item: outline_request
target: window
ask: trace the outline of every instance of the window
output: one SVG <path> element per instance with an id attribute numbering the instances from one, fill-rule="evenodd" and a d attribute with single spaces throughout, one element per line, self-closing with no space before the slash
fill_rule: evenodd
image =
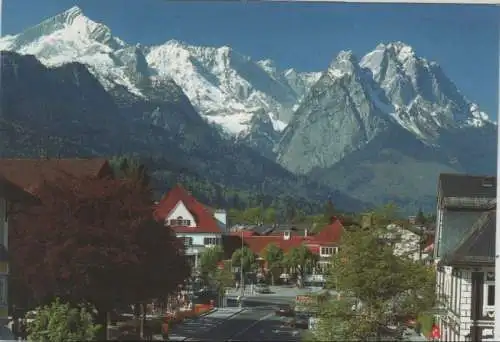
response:
<path id="1" fill-rule="evenodd" d="M 0 280 L 0 304 L 3 305 L 7 304 L 7 278 L 5 277 L 1 277 Z"/>
<path id="2" fill-rule="evenodd" d="M 488 285 L 487 290 L 487 306 L 494 306 L 495 300 L 495 285 Z"/>
<path id="3" fill-rule="evenodd" d="M 189 237 L 183 237 L 184 242 L 184 246 L 189 247 L 187 246 L 192 246 L 193 242 L 193 238 Z"/>
<path id="4" fill-rule="evenodd" d="M 204 240 L 204 245 L 218 245 L 219 243 L 220 238 L 216 237 L 205 237 Z"/>
<path id="5" fill-rule="evenodd" d="M 337 248 L 335 247 L 321 247 L 320 254 L 323 255 L 330 255 L 337 254 Z"/>
<path id="6" fill-rule="evenodd" d="M 170 222 L 170 226 L 176 227 L 183 226 L 190 226 L 191 224 L 191 220 L 187 220 L 182 218 L 182 216 L 180 216 L 176 218 L 178 219 L 171 219 Z"/>

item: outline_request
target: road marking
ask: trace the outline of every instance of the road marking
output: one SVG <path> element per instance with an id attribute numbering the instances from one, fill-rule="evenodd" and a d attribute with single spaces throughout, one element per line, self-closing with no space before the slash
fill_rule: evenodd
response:
<path id="1" fill-rule="evenodd" d="M 258 320 L 253 323 L 249 326 L 235 335 L 231 338 L 225 341 L 228 342 L 234 342 L 237 337 L 242 335 L 252 328 L 258 324 L 262 321 L 271 317 L 274 316 L 274 313 L 271 313 L 267 315 L 262 317 Z"/>

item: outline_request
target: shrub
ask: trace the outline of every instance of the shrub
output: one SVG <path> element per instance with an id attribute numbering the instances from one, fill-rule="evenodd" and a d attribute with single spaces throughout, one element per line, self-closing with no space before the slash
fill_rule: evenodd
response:
<path id="1" fill-rule="evenodd" d="M 66 303 L 61 303 L 58 298 L 52 304 L 37 308 L 35 317 L 31 323 L 27 327 L 29 340 L 44 342 L 83 341 L 94 340 L 101 326 L 94 324 L 91 313 L 82 307 L 75 308 Z"/>

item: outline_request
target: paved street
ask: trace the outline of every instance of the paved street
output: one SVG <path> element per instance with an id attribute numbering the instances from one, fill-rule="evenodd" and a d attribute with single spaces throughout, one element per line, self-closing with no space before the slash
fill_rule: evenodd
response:
<path id="1" fill-rule="evenodd" d="M 277 298 L 272 296 L 265 298 L 250 298 L 244 301 L 244 308 L 230 307 L 218 310 L 206 316 L 186 321 L 185 323 L 174 328 L 169 336 L 170 340 L 179 341 L 292 341 L 300 341 L 300 330 L 284 326 L 282 318 L 278 317 L 274 313 L 278 303 L 292 299 L 288 297 Z"/>
<path id="2" fill-rule="evenodd" d="M 223 323 L 241 311 L 239 308 L 223 308 L 204 316 L 187 320 L 180 325 L 179 325 L 171 329 L 169 336 L 170 340 L 177 341 L 183 341 L 190 337 L 197 337 L 206 335 L 207 333 Z"/>
<path id="3" fill-rule="evenodd" d="M 256 317 L 254 322 L 243 329 L 231 337 L 230 342 L 240 341 L 300 341 L 301 330 L 285 326 L 282 318 L 274 314 L 274 310 L 261 310 L 257 308 L 246 314 L 249 316 Z"/>
<path id="4" fill-rule="evenodd" d="M 300 341 L 300 334 L 299 330 L 285 327 L 280 317 L 275 316 L 273 306 L 260 306 L 246 309 L 222 323 L 204 331 L 199 330 L 191 332 L 185 341 L 196 341 L 200 340 L 207 341 L 285 341 Z"/>

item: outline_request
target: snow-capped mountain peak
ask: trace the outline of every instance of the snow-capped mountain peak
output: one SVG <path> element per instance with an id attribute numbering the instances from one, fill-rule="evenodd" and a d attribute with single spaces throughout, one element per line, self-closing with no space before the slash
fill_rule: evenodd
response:
<path id="1" fill-rule="evenodd" d="M 327 72 L 331 77 L 336 78 L 340 78 L 346 75 L 351 75 L 357 72 L 359 68 L 357 58 L 352 51 L 348 50 L 349 51 L 341 51 L 332 62 L 329 67 Z"/>
<path id="2" fill-rule="evenodd" d="M 117 85 L 124 87 L 137 96 L 148 97 L 148 84 L 168 84 L 172 80 L 179 85 L 200 114 L 208 120 L 221 126 L 228 132 L 236 135 L 250 131 L 254 116 L 264 110 L 275 125 L 277 131 L 281 131 L 292 115 L 294 108 L 309 88 L 315 77 L 308 73 L 298 73 L 291 78 L 285 76 L 278 66 L 270 60 L 257 62 L 227 46 L 216 47 L 194 46 L 178 40 L 170 40 L 163 44 L 155 46 L 129 45 L 122 40 L 112 35 L 110 28 L 86 17 L 81 8 L 75 6 L 14 36 L 0 38 L 0 49 L 35 55 L 46 66 L 56 66 L 70 62 L 84 63 L 108 90 L 114 89 Z"/>
<path id="3" fill-rule="evenodd" d="M 396 118 L 397 122 L 424 140 L 433 141 L 438 137 L 437 132 L 440 128 L 470 126 L 479 127 L 491 122 L 485 113 L 481 112 L 478 107 L 463 96 L 452 81 L 446 76 L 439 64 L 418 56 L 412 47 L 402 42 L 391 42 L 393 43 L 380 44 L 372 51 L 365 55 L 360 62 L 361 67 L 369 71 L 374 81 L 380 86 L 388 100 L 392 103 L 395 110 L 388 114 Z"/>
<path id="4" fill-rule="evenodd" d="M 50 44 L 56 44 L 60 46 L 61 41 L 67 42 L 73 39 L 73 45 L 82 47 L 91 43 L 98 43 L 107 46 L 111 49 L 118 49 L 127 46 L 122 40 L 112 36 L 110 28 L 105 25 L 94 21 L 85 16 L 81 8 L 77 6 L 74 6 L 69 9 L 53 17 L 49 18 L 17 35 L 4 37 L 3 41 L 11 44 L 10 48 L 16 50 L 21 49 L 29 45 L 38 46 L 41 51 L 41 45 Z M 51 50 L 55 51 L 56 47 Z M 3 50 L 5 46 L 1 46 Z"/>
<path id="5" fill-rule="evenodd" d="M 108 91 L 122 86 L 135 95 L 147 98 L 152 96 L 151 87 L 159 84 L 179 86 L 199 113 L 209 122 L 219 125 L 227 132 L 240 137 L 253 132 L 259 120 L 270 121 L 276 133 L 282 131 L 292 118 L 307 94 L 325 73 L 319 72 L 300 72 L 295 69 L 282 69 L 271 59 L 255 60 L 236 51 L 228 46 L 214 47 L 193 45 L 173 39 L 156 46 L 131 45 L 112 35 L 110 28 L 85 16 L 81 8 L 75 6 L 16 35 L 0 38 L 0 50 L 7 50 L 34 55 L 46 66 L 56 66 L 70 62 L 78 62 L 86 65 Z M 349 75 L 356 75 L 373 102 L 380 110 L 397 119 L 398 123 L 421 136 L 434 136 L 437 128 L 464 125 L 478 127 L 490 121 L 480 108 L 463 97 L 451 80 L 447 78 L 439 65 L 418 56 L 411 46 L 401 42 L 389 42 L 378 46 L 359 61 L 352 51 L 341 51 L 327 68 L 326 73 L 334 80 Z"/>

